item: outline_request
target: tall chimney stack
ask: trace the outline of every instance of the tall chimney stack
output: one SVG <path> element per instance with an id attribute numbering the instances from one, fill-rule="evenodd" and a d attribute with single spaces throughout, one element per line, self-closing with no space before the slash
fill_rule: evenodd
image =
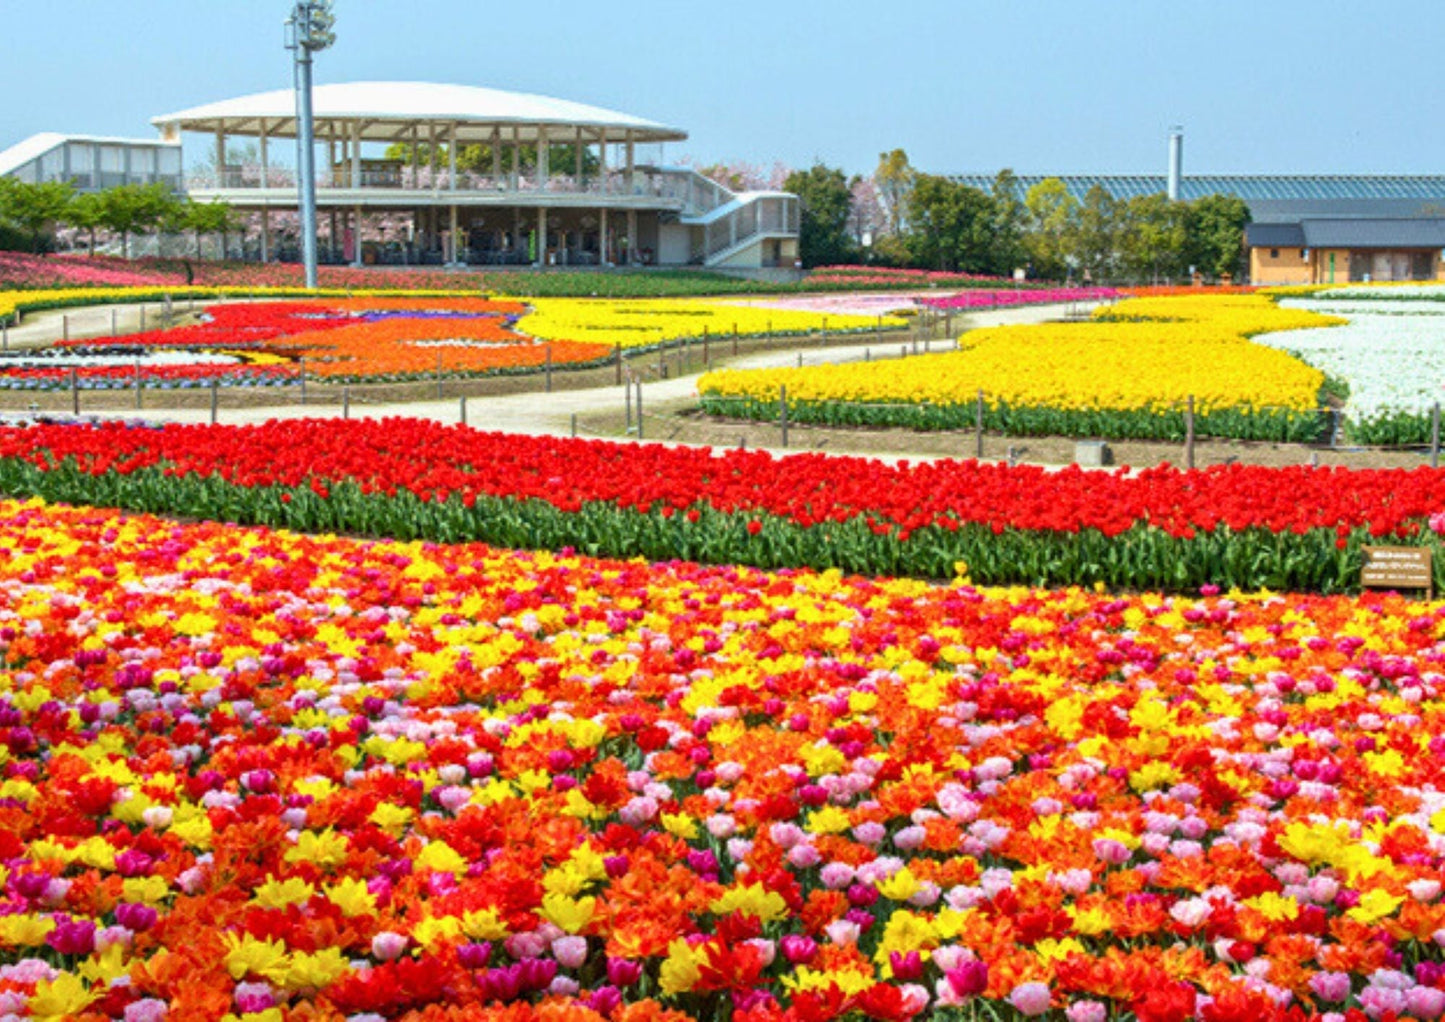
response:
<path id="1" fill-rule="evenodd" d="M 1169 157 L 1167 187 L 1167 196 L 1169 200 L 1176 201 L 1180 200 L 1183 153 L 1183 127 L 1177 125 L 1170 128 L 1169 137 Z"/>

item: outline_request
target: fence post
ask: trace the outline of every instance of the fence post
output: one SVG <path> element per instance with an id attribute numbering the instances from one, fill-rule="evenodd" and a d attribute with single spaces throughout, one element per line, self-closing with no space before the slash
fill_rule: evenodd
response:
<path id="1" fill-rule="evenodd" d="M 619 343 L 615 345 L 615 376 L 617 385 L 623 384 L 623 368 L 622 347 Z"/>
<path id="2" fill-rule="evenodd" d="M 871 362 L 871 348 L 865 347 L 864 359 L 865 363 Z"/>
<path id="3" fill-rule="evenodd" d="M 875 326 L 875 336 L 881 335 L 881 323 L 882 317 L 880 314 L 877 318 Z"/>
<path id="4" fill-rule="evenodd" d="M 210 406 L 210 423 L 213 425 L 217 424 L 218 418 L 218 405 L 219 383 L 218 378 L 213 377 L 211 381 Z"/>
<path id="5" fill-rule="evenodd" d="M 779 405 L 779 413 L 781 432 L 781 445 L 783 449 L 787 449 L 788 445 L 788 428 L 789 428 L 786 385 L 780 386 Z"/>
<path id="6" fill-rule="evenodd" d="M 436 397 L 439 401 L 443 396 L 442 372 L 443 354 L 439 349 L 437 354 L 436 377 Z"/>
<path id="7" fill-rule="evenodd" d="M 908 352 L 908 346 L 905 342 L 905 344 L 901 345 L 900 352 L 900 359 L 906 359 Z"/>
<path id="8" fill-rule="evenodd" d="M 801 351 L 797 355 L 797 367 L 802 369 L 803 365 L 803 355 Z"/>
<path id="9" fill-rule="evenodd" d="M 112 306 L 111 313 L 111 335 L 113 338 L 118 336 L 118 310 Z"/>
<path id="10" fill-rule="evenodd" d="M 350 407 L 350 389 L 348 384 L 343 387 L 342 417 L 345 420 L 349 419 Z"/>
<path id="11" fill-rule="evenodd" d="M 705 326 L 703 337 L 703 355 L 704 369 L 710 369 L 710 336 Z"/>
<path id="12" fill-rule="evenodd" d="M 575 439 L 578 434 L 578 421 L 577 412 L 572 412 L 570 419 L 570 429 L 571 437 Z"/>
<path id="13" fill-rule="evenodd" d="M 78 381 L 78 370 L 72 366 L 70 373 L 70 379 L 72 398 L 72 411 L 75 416 L 79 416 L 80 412 L 80 399 Z"/>
<path id="14" fill-rule="evenodd" d="M 0 347 L 0 350 L 9 351 L 8 334 L 9 325 L 6 323 L 0 326 L 0 343 L 3 343 L 3 347 Z"/>
<path id="15" fill-rule="evenodd" d="M 629 377 L 625 389 L 625 399 L 626 433 L 629 434 L 633 431 L 633 410 L 632 381 Z"/>
<path id="16" fill-rule="evenodd" d="M 459 421 L 462 426 L 467 426 L 467 395 L 462 395 L 459 400 Z"/>
<path id="17" fill-rule="evenodd" d="M 739 352 L 739 337 L 737 325 L 735 321 L 732 325 L 732 355 L 737 356 Z"/>
<path id="18" fill-rule="evenodd" d="M 952 322 L 953 314 L 951 310 L 950 310 L 945 313 L 945 336 L 951 336 L 952 332 Z"/>
<path id="19" fill-rule="evenodd" d="M 138 411 L 142 408 L 142 370 L 140 358 L 138 354 L 135 360 L 134 374 L 135 394 L 135 406 Z"/>
<path id="20" fill-rule="evenodd" d="M 307 402 L 307 394 L 305 368 L 305 357 L 303 356 L 298 359 L 298 371 L 300 387 L 300 403 L 304 406 Z"/>
<path id="21" fill-rule="evenodd" d="M 828 332 L 827 327 L 827 318 L 825 315 L 822 319 L 822 323 L 820 337 L 820 347 L 827 345 Z"/>
<path id="22" fill-rule="evenodd" d="M 553 388 L 553 380 L 552 345 L 548 343 L 545 349 L 545 389 L 547 393 L 551 393 Z M 439 384 L 439 396 L 440 394 L 440 382 Z"/>
<path id="23" fill-rule="evenodd" d="M 976 419 L 976 458 L 981 461 L 984 455 L 984 393 L 981 387 L 977 395 L 975 421 Z"/>
<path id="24" fill-rule="evenodd" d="M 69 318 L 68 313 L 63 315 L 63 339 L 68 342 L 70 338 L 70 333 Z"/>
<path id="25" fill-rule="evenodd" d="M 642 382 L 639 378 L 636 382 L 637 435 L 639 440 L 644 439 Z"/>
<path id="26" fill-rule="evenodd" d="M 1185 444 L 1186 448 L 1186 469 L 1193 469 L 1195 465 L 1195 404 L 1194 397 L 1192 394 L 1187 397 L 1185 426 L 1186 430 Z"/>
<path id="27" fill-rule="evenodd" d="M 140 307 L 139 324 L 139 332 L 146 332 L 146 308 L 144 303 L 141 303 Z"/>
<path id="28" fill-rule="evenodd" d="M 1440 402 L 1435 402 L 1432 408 L 1431 451 L 1431 468 L 1439 468 L 1440 438 Z"/>

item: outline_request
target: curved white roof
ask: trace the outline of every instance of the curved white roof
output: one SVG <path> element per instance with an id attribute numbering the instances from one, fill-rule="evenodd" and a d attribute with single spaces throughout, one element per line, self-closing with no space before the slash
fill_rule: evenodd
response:
<path id="1" fill-rule="evenodd" d="M 513 128 L 519 128 L 521 141 L 535 141 L 539 125 L 591 128 L 589 142 L 596 142 L 596 131 L 605 131 L 607 141 L 623 141 L 629 131 L 636 141 L 654 142 L 686 139 L 685 131 L 615 111 L 538 95 L 471 86 L 409 82 L 360 82 L 314 86 L 313 111 L 317 125 L 346 122 L 345 135 L 350 133 L 350 122 L 361 122 L 364 141 L 395 141 L 409 136 L 400 129 L 417 124 L 457 125 L 458 136 L 465 141 L 486 140 L 494 127 L 507 127 L 506 140 L 511 141 Z M 295 136 L 295 98 L 292 90 L 284 89 L 231 99 L 153 118 L 152 123 L 163 130 L 215 131 L 222 128 L 230 134 L 259 135 L 261 120 L 267 121 L 267 136 Z M 565 141 L 564 132 L 551 136 Z"/>

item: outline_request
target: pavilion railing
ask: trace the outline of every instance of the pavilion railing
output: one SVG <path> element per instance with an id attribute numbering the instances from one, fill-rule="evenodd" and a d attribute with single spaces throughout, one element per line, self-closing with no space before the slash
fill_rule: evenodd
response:
<path id="1" fill-rule="evenodd" d="M 624 170 L 613 170 L 604 175 L 550 174 L 544 180 L 533 173 L 495 175 L 459 170 L 454 177 L 447 168 L 400 166 L 384 168 L 363 168 L 357 174 L 349 167 L 335 167 L 318 175 L 318 187 L 325 190 L 462 191 L 470 193 L 545 193 L 654 198 L 679 205 L 685 215 L 703 215 L 736 199 L 728 189 L 693 171 L 639 167 L 631 176 Z M 247 167 L 192 174 L 187 183 L 192 190 L 295 189 L 296 173 L 289 168 Z"/>

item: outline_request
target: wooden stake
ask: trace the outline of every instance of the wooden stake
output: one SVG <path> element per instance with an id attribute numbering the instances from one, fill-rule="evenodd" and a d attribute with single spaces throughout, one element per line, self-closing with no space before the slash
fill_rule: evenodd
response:
<path id="1" fill-rule="evenodd" d="M 1186 436 L 1185 440 L 1186 450 L 1186 468 L 1191 469 L 1195 468 L 1195 404 L 1194 397 L 1191 393 L 1187 399 L 1186 412 Z"/>
<path id="2" fill-rule="evenodd" d="M 985 410 L 983 389 L 979 389 L 977 396 L 976 411 L 976 458 L 981 461 L 984 455 L 984 414 Z"/>

